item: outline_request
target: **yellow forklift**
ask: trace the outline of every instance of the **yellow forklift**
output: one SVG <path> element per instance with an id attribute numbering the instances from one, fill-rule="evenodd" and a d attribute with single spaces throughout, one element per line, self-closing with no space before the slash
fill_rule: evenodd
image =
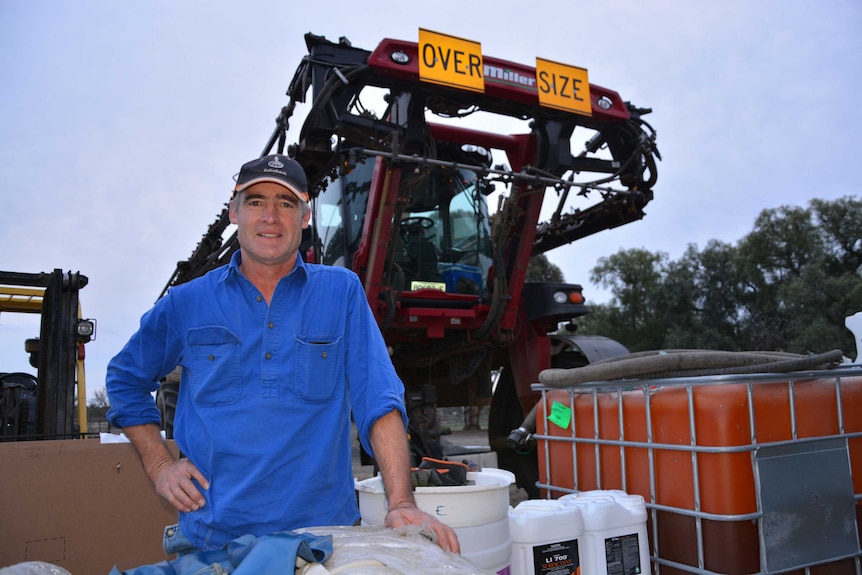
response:
<path id="1" fill-rule="evenodd" d="M 77 272 L 66 272 L 57 269 L 44 273 L 24 273 L 0 271 L 0 315 L 11 312 L 40 315 L 39 335 L 24 342 L 25 352 L 29 354 L 29 363 L 36 371 L 35 375 L 22 372 L 4 372 L 0 365 L 0 441 L 14 441 L 40 439 L 66 439 L 83 437 L 87 433 L 86 390 L 84 363 L 84 345 L 95 337 L 95 320 L 82 318 L 78 292 L 88 284 L 88 278 Z"/>

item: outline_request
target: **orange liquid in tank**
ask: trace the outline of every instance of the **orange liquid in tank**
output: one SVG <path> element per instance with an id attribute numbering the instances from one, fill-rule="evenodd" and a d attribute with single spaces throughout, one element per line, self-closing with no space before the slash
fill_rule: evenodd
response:
<path id="1" fill-rule="evenodd" d="M 791 394 L 788 382 L 753 384 L 751 390 L 755 426 L 752 430 L 747 383 L 735 383 L 691 386 L 692 418 L 689 412 L 689 394 L 685 387 L 663 387 L 649 391 L 650 430 L 647 425 L 646 393 L 639 387 L 632 391 L 575 394 L 573 403 L 566 389 L 548 391 L 546 403 L 549 408 L 556 402 L 574 409 L 567 430 L 545 419 L 545 403 L 540 402 L 536 433 L 561 439 L 538 442 L 540 481 L 554 486 L 583 491 L 594 489 L 620 489 L 643 496 L 650 503 L 650 451 L 646 446 L 574 444 L 562 438 L 584 438 L 683 446 L 689 450 L 652 447 L 656 504 L 696 511 L 696 495 L 699 490 L 700 512 L 724 515 L 742 515 L 757 512 L 753 457 L 754 444 L 794 440 L 791 414 L 795 411 L 796 439 L 840 434 L 836 381 L 831 379 L 794 381 Z M 705 568 L 730 575 L 754 573 L 760 570 L 757 521 L 720 521 L 703 519 Z M 696 519 L 673 512 L 658 512 L 659 557 L 697 566 Z M 862 377 L 841 379 L 840 393 L 844 433 L 862 432 Z M 848 438 L 854 493 L 862 493 L 862 438 Z M 696 466 L 690 449 L 691 445 L 740 449 L 734 452 L 696 454 Z M 662 572 L 676 573 L 680 571 L 663 567 Z M 695 491 L 695 468 L 699 482 Z M 552 490 L 553 497 L 563 494 Z M 857 516 L 862 515 L 857 504 Z"/>

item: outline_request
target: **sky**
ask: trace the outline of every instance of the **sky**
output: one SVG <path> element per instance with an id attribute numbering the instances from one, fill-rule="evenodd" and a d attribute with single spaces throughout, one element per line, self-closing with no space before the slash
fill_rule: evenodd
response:
<path id="1" fill-rule="evenodd" d="M 578 241 L 547 254 L 570 282 L 583 284 L 588 302 L 603 303 L 611 295 L 590 281 L 589 272 L 600 258 L 635 247 L 679 258 L 690 243 L 702 247 L 712 239 L 735 243 L 749 232 L 762 209 L 862 194 L 856 175 L 862 160 L 862 4 L 856 0 L 603 1 L 559 0 L 472 2 L 442 0 L 432 3 L 325 0 L 303 4 L 281 0 L 226 1 L 0 0 L 0 270 L 33 273 L 60 269 L 86 274 L 90 283 L 81 293 L 83 316 L 97 319 L 97 338 L 87 346 L 88 399 L 103 385 L 107 363 L 137 328 L 139 317 L 155 302 L 180 260 L 186 259 L 229 198 L 233 177 L 242 163 L 261 154 L 286 97 L 285 91 L 305 51 L 304 34 L 310 32 L 335 40 L 344 35 L 355 46 L 371 50 L 384 37 L 417 41 L 419 27 L 481 42 L 483 54 L 532 65 L 538 57 L 588 69 L 590 82 L 619 92 L 623 99 L 654 110 L 646 118 L 655 129 L 662 157 L 653 199 L 643 220 Z M 3 313 L 0 317 L 0 371 L 32 371 L 22 342 L 38 333 L 34 317 Z M 292 123 L 293 142 L 303 116 L 296 114 Z"/>

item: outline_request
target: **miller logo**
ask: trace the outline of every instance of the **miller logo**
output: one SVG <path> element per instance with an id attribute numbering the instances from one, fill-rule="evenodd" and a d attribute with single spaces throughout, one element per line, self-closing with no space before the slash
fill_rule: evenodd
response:
<path id="1" fill-rule="evenodd" d="M 275 157 L 270 161 L 268 162 L 268 166 L 269 166 L 275 169 L 280 169 L 284 167 L 284 164 L 277 158 L 279 157 Z"/>

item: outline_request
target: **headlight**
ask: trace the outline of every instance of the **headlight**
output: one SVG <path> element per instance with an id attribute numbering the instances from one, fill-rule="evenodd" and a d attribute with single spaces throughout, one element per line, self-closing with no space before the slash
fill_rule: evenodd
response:
<path id="1" fill-rule="evenodd" d="M 403 65 L 409 63 L 410 59 L 408 55 L 404 52 L 399 50 L 394 52 L 390 55 L 391 59 L 395 62 Z"/>
<path id="2" fill-rule="evenodd" d="M 572 303 L 573 304 L 581 304 L 585 301 L 581 292 L 577 291 L 572 291 L 568 292 L 562 291 L 556 291 L 553 295 L 553 299 L 555 303 L 560 304 Z"/>
<path id="3" fill-rule="evenodd" d="M 77 322 L 76 327 L 76 333 L 79 339 L 83 340 L 85 342 L 89 342 L 90 340 L 95 338 L 95 320 L 89 319 L 82 319 Z"/>

